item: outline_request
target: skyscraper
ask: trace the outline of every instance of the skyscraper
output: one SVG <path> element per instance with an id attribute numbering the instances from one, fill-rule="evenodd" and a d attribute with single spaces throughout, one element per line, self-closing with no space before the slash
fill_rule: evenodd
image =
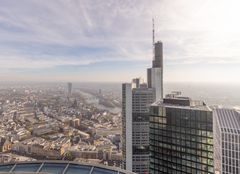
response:
<path id="1" fill-rule="evenodd" d="M 216 109 L 213 111 L 214 123 L 214 156 L 215 170 L 222 174 L 236 174 L 240 173 L 240 113 L 233 109 Z"/>
<path id="2" fill-rule="evenodd" d="M 163 101 L 159 101 L 153 104 L 150 109 L 150 159 L 150 173 L 153 174 L 165 173 L 163 174 L 184 173 L 203 173 L 214 174 L 213 161 L 213 124 L 212 111 L 203 102 L 190 100 L 190 98 L 177 96 L 174 93 L 164 98 Z"/>
<path id="3" fill-rule="evenodd" d="M 133 79 L 132 83 L 126 83 L 122 85 L 122 117 L 123 129 L 122 133 L 123 139 L 122 147 L 123 151 L 123 167 L 128 170 L 133 171 L 137 173 L 142 174 L 148 173 L 149 167 L 149 108 L 152 103 L 157 100 L 162 99 L 163 91 L 162 82 L 163 84 L 162 71 L 163 64 L 162 53 L 162 43 L 160 42 L 154 43 L 154 27 L 153 25 L 153 50 L 154 54 L 153 58 L 152 67 L 147 70 L 147 78 L 148 84 L 143 84 L 139 78 Z"/>
<path id="4" fill-rule="evenodd" d="M 123 134 L 123 166 L 126 170 L 137 172 L 135 173 L 142 174 L 148 172 L 149 166 L 149 107 L 152 102 L 154 102 L 154 90 L 151 88 L 147 88 L 147 84 L 141 83 L 139 79 L 134 79 L 132 83 L 126 83 L 122 85 L 122 112 Z"/>
<path id="5" fill-rule="evenodd" d="M 152 68 L 149 68 L 147 71 L 148 83 L 148 87 L 150 88 L 154 88 L 155 90 L 155 94 L 156 100 L 162 100 L 163 98 L 163 65 L 162 46 L 162 42 L 158 41 L 158 42 L 154 44 L 154 58 L 152 62 Z"/>
<path id="6" fill-rule="evenodd" d="M 155 34 L 154 27 L 154 19 L 153 22 L 153 55 L 152 68 L 147 69 L 147 73 L 148 87 L 150 88 L 154 88 L 155 90 L 155 100 L 162 100 L 163 98 L 163 46 L 162 42 L 159 41 L 155 43 L 155 39 L 154 32 Z"/>
<path id="7" fill-rule="evenodd" d="M 72 83 L 69 82 L 68 85 L 68 95 L 69 97 L 72 93 Z"/>

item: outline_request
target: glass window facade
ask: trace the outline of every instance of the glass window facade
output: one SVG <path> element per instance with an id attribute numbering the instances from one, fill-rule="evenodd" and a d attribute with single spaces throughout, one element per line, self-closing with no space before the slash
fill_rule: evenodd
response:
<path id="1" fill-rule="evenodd" d="M 159 105 L 157 106 L 151 106 L 150 127 L 150 174 L 159 174 L 164 173 L 168 174 L 189 173 L 194 174 L 203 173 L 214 174 L 213 159 L 213 126 L 212 111 L 206 109 L 202 109 L 191 107 L 179 107 Z"/>
<path id="2" fill-rule="evenodd" d="M 93 172 L 91 173 L 94 174 L 118 174 L 118 172 L 116 171 L 108 170 L 101 168 L 94 168 Z"/>
<path id="3" fill-rule="evenodd" d="M 9 173 L 7 172 L 14 173 L 33 173 L 31 174 L 37 173 L 35 174 L 39 173 L 60 174 L 58 173 L 65 174 L 134 174 L 133 172 L 129 172 L 118 168 L 104 166 L 104 165 L 95 165 L 79 163 L 74 162 L 60 161 L 35 161 L 33 162 L 24 162 L 8 164 L 4 164 L 0 165 L 0 173 Z"/>
<path id="4" fill-rule="evenodd" d="M 34 164 L 30 164 L 26 166 L 27 165 L 21 164 L 16 165 L 16 166 L 13 171 L 14 172 L 36 172 L 40 166 L 40 164 L 38 163 L 36 164 L 32 163 Z"/>
<path id="5" fill-rule="evenodd" d="M 80 174 L 78 173 L 85 174 L 89 174 L 91 170 L 91 166 L 87 166 L 72 164 L 70 164 L 66 172 L 66 174 Z"/>
<path id="6" fill-rule="evenodd" d="M 55 174 L 61 174 L 65 168 L 66 166 L 67 165 L 63 163 L 63 164 L 48 163 L 46 164 L 44 164 L 40 171 L 41 172 L 43 172 Z"/>
<path id="7" fill-rule="evenodd" d="M 0 172 L 8 172 L 12 169 L 14 165 L 4 165 L 0 166 Z"/>

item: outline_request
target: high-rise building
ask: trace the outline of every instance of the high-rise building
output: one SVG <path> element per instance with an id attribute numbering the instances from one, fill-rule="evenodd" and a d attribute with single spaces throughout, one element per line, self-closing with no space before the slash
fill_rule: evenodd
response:
<path id="1" fill-rule="evenodd" d="M 123 126 L 122 135 L 123 139 L 122 143 L 123 155 L 123 167 L 128 170 L 141 174 L 148 173 L 149 169 L 149 108 L 151 104 L 157 100 L 161 100 L 163 93 L 163 58 L 162 43 L 160 42 L 155 43 L 154 38 L 154 21 L 153 23 L 153 50 L 154 54 L 153 58 L 152 67 L 147 70 L 147 84 L 142 83 L 141 79 L 138 78 L 134 79 L 132 83 L 126 83 L 122 85 L 122 122 Z"/>
<path id="2" fill-rule="evenodd" d="M 200 101 L 194 101 L 186 97 L 181 97 L 174 94 L 169 95 L 161 101 L 156 102 L 151 106 L 150 111 L 150 174 L 167 174 L 188 173 L 190 174 L 195 173 L 214 174 L 213 147 L 213 121 L 212 112 L 210 108 Z"/>
<path id="3" fill-rule="evenodd" d="M 148 68 L 147 70 L 148 86 L 150 88 L 154 88 L 155 90 L 156 100 L 162 100 L 163 98 L 163 65 L 162 48 L 162 42 L 160 42 L 158 41 L 154 46 L 154 59 L 152 63 L 152 68 Z"/>
<path id="4" fill-rule="evenodd" d="M 220 108 L 213 110 L 214 124 L 214 156 L 215 170 L 220 173 L 223 174 L 239 174 L 240 172 L 240 113 L 237 111 L 233 109 L 218 109 Z"/>
<path id="5" fill-rule="evenodd" d="M 123 152 L 123 167 L 127 170 L 135 172 L 139 174 L 143 174 L 148 172 L 149 166 L 149 108 L 150 104 L 154 102 L 154 90 L 151 88 L 147 88 L 147 84 L 141 84 L 139 79 L 134 79 L 132 83 L 126 83 L 122 85 L 122 112 L 123 134 L 123 148 L 122 146 Z"/>
<path id="6" fill-rule="evenodd" d="M 72 93 L 72 83 L 69 82 L 68 85 L 68 95 L 69 97 Z"/>
<path id="7" fill-rule="evenodd" d="M 153 23 L 153 55 L 152 68 L 148 68 L 147 71 L 148 88 L 154 88 L 155 90 L 155 100 L 162 100 L 163 98 L 163 46 L 162 42 L 159 41 L 155 43 L 154 38 L 154 20 Z"/>

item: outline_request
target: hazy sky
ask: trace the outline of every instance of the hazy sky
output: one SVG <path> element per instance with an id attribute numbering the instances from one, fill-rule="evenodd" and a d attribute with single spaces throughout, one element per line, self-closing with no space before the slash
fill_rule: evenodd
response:
<path id="1" fill-rule="evenodd" d="M 26 80 L 37 81 L 129 81 L 134 77 L 146 77 L 146 68 L 150 67 L 152 56 L 152 17 L 155 17 L 156 35 L 156 40 L 161 40 L 164 45 L 164 81 L 187 81 L 240 82 L 240 0 L 111 0 L 15 0 L 0 0 L 0 81 Z"/>

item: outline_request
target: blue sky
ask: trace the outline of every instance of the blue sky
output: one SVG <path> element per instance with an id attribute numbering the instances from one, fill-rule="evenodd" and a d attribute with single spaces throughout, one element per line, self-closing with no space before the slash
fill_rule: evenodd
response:
<path id="1" fill-rule="evenodd" d="M 118 82 L 129 81 L 134 77 L 146 77 L 146 68 L 151 67 L 152 51 L 152 23 L 152 17 L 155 17 L 156 35 L 156 40 L 161 40 L 164 45 L 164 81 L 222 82 L 240 82 L 240 34 L 239 13 L 240 3 L 236 0 L 148 0 L 92 0 L 50 0 L 46 1 L 34 0 L 1 0 L 0 6 L 0 81 L 111 81 Z"/>

